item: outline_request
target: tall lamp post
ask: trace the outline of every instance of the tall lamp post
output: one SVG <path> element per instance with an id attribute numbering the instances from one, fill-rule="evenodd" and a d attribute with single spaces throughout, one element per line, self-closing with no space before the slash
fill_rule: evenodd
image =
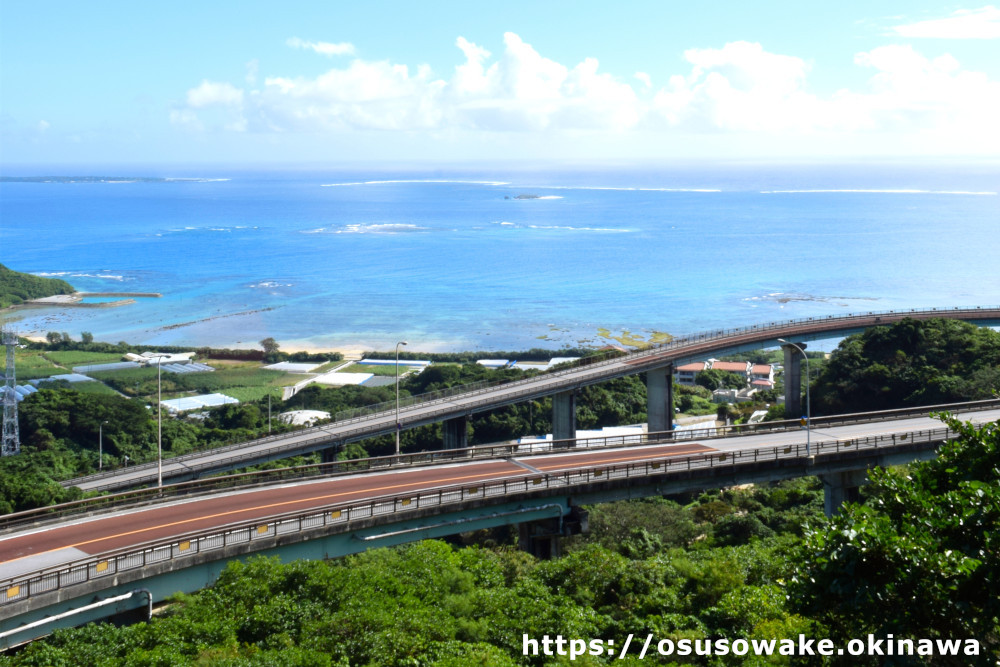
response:
<path id="1" fill-rule="evenodd" d="M 399 361 L 399 349 L 400 345 L 407 345 L 406 341 L 400 341 L 396 343 L 395 351 L 396 355 L 395 364 L 395 387 L 396 401 L 395 420 L 396 424 L 395 433 L 395 453 L 397 457 L 400 455 L 400 437 L 401 425 L 399 421 L 399 375 L 398 371 Z"/>
<path id="2" fill-rule="evenodd" d="M 106 420 L 100 423 L 99 428 L 99 471 L 103 471 L 103 425 L 110 423 Z"/>
<path id="3" fill-rule="evenodd" d="M 157 488 L 162 488 L 163 484 L 162 475 L 162 408 L 161 401 L 162 397 L 161 388 L 161 380 L 162 358 L 169 355 L 162 355 L 154 357 L 157 361 L 158 376 L 157 410 L 158 422 L 157 459 Z"/>
<path id="4" fill-rule="evenodd" d="M 779 343 L 790 345 L 800 352 L 806 363 L 806 400 L 807 406 L 806 425 L 807 437 L 806 450 L 807 458 L 811 458 L 811 446 L 810 437 L 811 417 L 810 394 L 809 380 L 810 376 L 810 368 L 808 356 L 801 347 L 784 339 L 778 338 Z"/>

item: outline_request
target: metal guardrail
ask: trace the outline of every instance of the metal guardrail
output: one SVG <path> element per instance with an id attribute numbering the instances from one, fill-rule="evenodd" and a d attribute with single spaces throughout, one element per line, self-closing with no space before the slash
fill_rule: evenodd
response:
<path id="1" fill-rule="evenodd" d="M 995 311 L 995 317 L 1000 318 L 1000 306 L 966 307 L 878 311 L 840 316 L 815 317 L 758 324 L 699 333 L 677 338 L 655 347 L 611 358 L 597 357 L 583 357 L 573 367 L 518 380 L 479 383 L 443 390 L 445 397 L 436 392 L 401 399 L 400 410 L 420 405 L 441 404 L 441 408 L 421 415 L 421 420 L 431 420 L 454 411 L 457 406 L 450 399 L 466 399 L 500 388 L 511 389 L 501 401 L 490 399 L 470 402 L 462 400 L 462 409 L 471 410 L 496 403 L 500 405 L 548 392 L 543 387 L 548 384 L 558 384 L 559 380 L 593 368 L 621 364 L 624 375 L 639 372 L 645 367 L 644 361 L 669 363 L 672 359 L 657 359 L 677 351 L 678 357 L 691 355 L 714 348 L 713 343 L 724 339 L 732 343 L 752 343 L 785 336 L 798 336 L 840 328 L 853 323 L 879 321 L 884 317 L 887 323 L 906 317 L 922 318 L 940 316 L 961 319 L 962 314 L 974 319 L 993 319 L 988 314 Z M 314 444 L 344 440 L 371 433 L 371 428 L 358 428 L 332 434 L 324 429 L 382 419 L 389 422 L 389 429 L 395 428 L 395 402 L 359 408 L 360 414 L 330 424 L 288 434 L 276 435 L 175 457 L 167 460 L 181 462 L 212 454 L 245 449 L 275 441 L 293 439 L 288 444 L 274 450 L 288 449 L 292 452 L 309 447 L 295 439 L 315 433 L 316 438 L 308 441 Z M 108 471 L 70 481 L 80 483 L 116 476 L 122 471 Z M 132 468 L 153 471 L 157 463 L 149 462 Z M 152 474 L 138 483 L 144 483 L 156 477 Z M 109 488 L 113 485 L 96 486 L 96 490 Z M 237 456 L 225 461 L 236 461 L 245 457 Z"/>
<path id="2" fill-rule="evenodd" d="M 91 498 L 0 516 L 0 532 L 69 516 L 108 509 L 161 501 L 182 496 L 323 476 L 333 476 L 469 460 L 493 459 L 512 456 L 525 457 L 560 451 L 580 452 L 611 447 L 632 447 L 699 439 L 711 439 L 802 430 L 799 420 L 782 420 L 762 423 L 696 429 L 524 443 L 506 443 L 451 450 L 439 450 L 332 462 L 251 472 L 167 485 L 161 488 L 147 488 Z M 815 417 L 810 421 L 812 428 L 887 421 L 891 419 L 926 416 L 932 412 L 970 412 L 1000 408 L 1000 399 L 985 400 L 820 417 Z M 189 470 L 198 471 L 197 465 Z"/>
<path id="3" fill-rule="evenodd" d="M 1000 310 L 1000 306 L 978 307 L 939 308 L 880 311 L 871 311 L 864 314 L 840 316 L 814 317 L 748 325 L 743 327 L 723 329 L 678 337 L 642 350 L 625 354 L 613 351 L 584 357 L 575 361 L 568 367 L 545 375 L 550 377 L 569 373 L 587 367 L 625 361 L 666 352 L 698 343 L 752 333 L 766 332 L 809 323 L 839 323 L 866 320 L 872 317 L 904 317 L 929 314 L 940 315 L 964 312 L 974 313 L 983 311 Z M 400 397 L 400 408 L 416 405 L 458 395 L 477 393 L 502 386 L 537 381 L 537 376 L 520 380 L 483 381 L 410 397 Z M 337 422 L 354 420 L 388 411 L 395 408 L 395 401 L 338 412 L 335 417 Z"/>
<path id="4" fill-rule="evenodd" d="M 679 456 L 633 463 L 590 467 L 556 473 L 441 487 L 407 494 L 383 496 L 360 502 L 337 503 L 301 512 L 282 514 L 263 520 L 247 521 L 163 541 L 151 542 L 94 556 L 0 581 L 0 606 L 24 600 L 30 597 L 107 577 L 112 580 L 117 574 L 166 561 L 175 561 L 234 545 L 277 536 L 348 524 L 352 521 L 387 515 L 403 515 L 414 510 L 430 507 L 457 506 L 467 501 L 554 489 L 571 489 L 596 482 L 657 476 L 677 471 L 735 467 L 742 464 L 805 458 L 805 445 L 791 445 L 783 447 Z M 813 444 L 813 453 L 817 458 L 838 453 L 867 451 L 904 444 L 933 444 L 952 438 L 956 434 L 946 427 L 905 433 Z"/>

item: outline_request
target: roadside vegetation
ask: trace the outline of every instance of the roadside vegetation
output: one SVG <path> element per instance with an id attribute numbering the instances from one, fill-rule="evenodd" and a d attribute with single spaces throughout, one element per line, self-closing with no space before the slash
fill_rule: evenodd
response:
<path id="1" fill-rule="evenodd" d="M 802 479 L 758 487 L 593 506 L 590 534 L 574 538 L 563 557 L 545 562 L 478 534 L 371 551 L 335 561 L 298 561 L 286 564 L 260 557 L 229 565 L 213 587 L 192 595 L 179 595 L 151 623 L 120 627 L 99 624 L 60 632 L 13 655 L 0 657 L 0 665 L 413 665 L 441 667 L 539 665 L 823 665 L 818 659 L 727 655 L 723 658 L 638 656 L 641 641 L 620 661 L 616 655 L 585 656 L 576 660 L 523 654 L 523 636 L 614 639 L 618 647 L 630 633 L 673 641 L 766 640 L 829 638 L 842 648 L 850 639 L 865 636 L 959 640 L 960 654 L 950 658 L 901 657 L 891 664 L 993 666 L 1000 655 L 997 537 L 1000 533 L 1000 427 L 994 423 L 978 429 L 947 419 L 962 435 L 934 460 L 872 475 L 864 504 L 849 505 L 833 520 L 821 516 L 822 490 L 816 480 Z M 851 665 L 886 665 L 885 657 L 851 657 Z"/>
<path id="2" fill-rule="evenodd" d="M 497 529 L 369 552 L 336 561 L 280 563 L 260 557 L 228 567 L 215 586 L 194 595 L 178 595 L 152 623 L 123 627 L 96 625 L 60 632 L 13 655 L 0 656 L 0 665 L 423 665 L 439 667 L 570 664 L 567 659 L 522 655 L 522 637 L 562 636 L 621 640 L 630 633 L 670 640 L 829 638 L 839 645 L 868 634 L 933 639 L 976 639 L 979 654 L 893 664 L 994 665 L 1000 655 L 1000 424 L 975 428 L 945 416 L 946 423 L 963 435 L 932 461 L 872 473 L 859 504 L 849 505 L 831 520 L 822 516 L 822 486 L 816 478 L 587 507 L 591 532 L 565 540 L 563 558 L 541 562 L 516 548 L 516 530 Z M 926 398 L 970 399 L 996 393 L 1000 333 L 934 321 L 881 328 L 845 340 L 826 362 L 814 366 L 813 401 L 827 410 L 902 406 Z M 103 423 L 105 467 L 151 459 L 156 447 L 155 415 L 147 407 L 149 370 L 120 383 L 138 382 L 134 399 L 59 385 L 28 397 L 19 407 L 23 454 L 0 460 L 0 509 L 3 513 L 77 498 L 79 491 L 63 489 L 56 481 L 94 471 L 99 427 Z M 204 419 L 165 419 L 164 452 L 171 455 L 259 436 L 266 428 L 266 399 L 208 410 Z M 634 375 L 583 389 L 578 399 L 578 428 L 643 422 L 645 418 L 645 378 Z M 469 423 L 470 443 L 493 442 L 551 429 L 551 401 L 545 398 L 474 416 Z M 403 395 L 414 395 L 475 382 L 502 382 L 526 377 L 522 371 L 489 368 L 456 358 L 400 380 Z M 394 400 L 394 387 L 309 387 L 285 402 L 274 401 L 273 411 L 306 408 L 337 412 Z M 605 655 L 580 657 L 572 665 L 811 665 L 800 658 L 729 656 L 721 662 L 695 656 L 640 660 L 634 652 L 621 661 Z M 235 354 L 224 370 L 203 374 L 269 391 L 282 379 Z M 717 410 L 707 387 L 675 388 L 676 403 L 688 413 Z M 427 426 L 402 432 L 403 451 L 439 448 L 441 426 Z M 384 436 L 348 446 L 341 455 L 350 458 L 391 453 L 393 440 Z M 880 658 L 856 657 L 850 664 L 879 665 Z M 745 419 L 747 409 L 736 405 L 731 419 Z"/>

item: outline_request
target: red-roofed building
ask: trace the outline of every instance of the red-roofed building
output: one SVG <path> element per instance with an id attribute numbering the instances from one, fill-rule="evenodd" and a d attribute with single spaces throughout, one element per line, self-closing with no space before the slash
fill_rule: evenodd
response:
<path id="1" fill-rule="evenodd" d="M 674 379 L 678 384 L 688 386 L 694 386 L 697 373 L 706 369 L 706 362 L 698 362 L 681 365 L 674 368 Z"/>
<path id="2" fill-rule="evenodd" d="M 749 362 L 729 362 L 714 360 L 710 360 L 712 369 L 741 374 L 748 375 L 751 365 Z"/>
<path id="3" fill-rule="evenodd" d="M 754 386 L 769 389 L 774 387 L 774 371 L 773 366 L 766 364 L 753 364 L 750 371 L 751 384 Z"/>
<path id="4" fill-rule="evenodd" d="M 768 365 L 759 364 L 755 365 L 747 361 L 734 362 L 710 359 L 705 362 L 690 363 L 675 367 L 674 378 L 679 385 L 694 386 L 696 377 L 699 372 L 710 369 L 737 374 L 745 380 L 748 385 L 754 380 L 765 380 L 770 384 L 764 385 L 753 385 L 758 387 L 773 388 L 773 369 Z"/>

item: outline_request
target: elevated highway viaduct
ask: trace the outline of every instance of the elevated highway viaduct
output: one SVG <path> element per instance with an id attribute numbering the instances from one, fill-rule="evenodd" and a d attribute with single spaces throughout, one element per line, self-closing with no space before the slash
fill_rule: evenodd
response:
<path id="1" fill-rule="evenodd" d="M 553 399 L 553 437 L 557 440 L 575 439 L 575 394 L 580 388 L 625 376 L 646 372 L 648 431 L 658 433 L 672 430 L 672 372 L 675 364 L 780 345 L 778 338 L 800 342 L 847 336 L 873 326 L 888 325 L 906 318 L 923 319 L 942 317 L 975 323 L 984 326 L 1000 326 L 1000 307 L 961 308 L 876 312 L 756 324 L 745 327 L 706 332 L 676 339 L 658 347 L 608 359 L 598 359 L 574 367 L 512 382 L 474 388 L 447 395 L 416 396 L 400 404 L 399 429 L 444 421 L 445 449 L 465 448 L 466 420 L 473 414 L 550 395 Z M 346 443 L 395 432 L 397 424 L 394 406 L 385 404 L 331 424 L 164 460 L 162 474 L 165 482 L 177 482 L 310 452 L 330 450 Z M 156 462 L 71 480 L 64 484 L 86 490 L 119 490 L 157 482 Z M 786 377 L 799 378 L 801 356 L 786 346 Z M 786 382 L 786 406 L 795 415 L 800 399 L 798 382 Z"/>
<path id="2" fill-rule="evenodd" d="M 463 453 L 461 460 L 430 458 L 423 464 L 388 469 L 372 464 L 359 473 L 345 468 L 366 463 L 348 462 L 333 476 L 322 466 L 311 467 L 318 474 L 265 484 L 272 471 L 236 477 L 237 488 L 228 488 L 232 477 L 188 483 L 189 495 L 179 495 L 185 484 L 127 493 L 120 507 L 113 498 L 100 498 L 25 514 L 0 517 L 0 647 L 14 645 L 49 632 L 53 626 L 76 624 L 107 614 L 109 608 L 87 608 L 108 599 L 122 609 L 210 585 L 229 561 L 253 554 L 277 555 L 283 559 L 337 557 L 363 550 L 505 524 L 519 524 L 522 545 L 540 556 L 556 551 L 559 537 L 582 529 L 587 519 L 581 505 L 814 475 L 823 480 L 828 513 L 855 490 L 869 467 L 899 464 L 933 456 L 938 446 L 954 436 L 938 421 L 925 416 L 856 416 L 855 423 L 815 427 L 808 455 L 802 429 L 623 447 L 616 441 L 579 443 L 577 448 L 524 454 L 510 448 L 492 448 L 486 457 Z M 952 407 L 964 419 L 979 423 L 1000 420 L 1000 401 Z M 144 595 L 127 597 L 139 589 Z"/>

